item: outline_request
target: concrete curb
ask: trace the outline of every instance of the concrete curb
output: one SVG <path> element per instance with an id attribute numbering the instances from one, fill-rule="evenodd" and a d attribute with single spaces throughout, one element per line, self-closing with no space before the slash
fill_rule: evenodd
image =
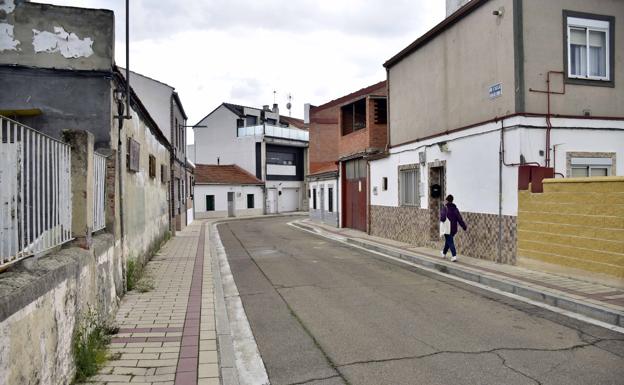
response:
<path id="1" fill-rule="evenodd" d="M 226 254 L 217 230 L 216 226 L 224 221 L 216 221 L 209 224 L 210 244 L 210 252 L 212 256 L 213 272 L 215 287 L 215 307 L 216 329 L 220 361 L 219 363 L 223 385 L 262 385 L 269 384 L 268 376 L 245 312 L 233 277 L 228 263 Z"/>
<path id="2" fill-rule="evenodd" d="M 421 267 L 445 276 L 456 277 L 468 283 L 473 282 L 486 289 L 490 288 L 500 292 L 508 293 L 556 308 L 561 309 L 566 312 L 575 313 L 609 325 L 599 325 L 604 326 L 612 325 L 619 329 L 624 326 L 624 313 L 596 305 L 587 303 L 568 296 L 542 290 L 536 287 L 528 286 L 510 279 L 503 279 L 494 274 L 484 272 L 425 256 L 369 241 L 341 236 L 329 233 L 314 226 L 292 221 L 291 225 L 302 230 L 312 232 L 320 236 L 350 245 L 373 251 L 378 254 L 391 257 L 412 263 L 417 267 Z"/>

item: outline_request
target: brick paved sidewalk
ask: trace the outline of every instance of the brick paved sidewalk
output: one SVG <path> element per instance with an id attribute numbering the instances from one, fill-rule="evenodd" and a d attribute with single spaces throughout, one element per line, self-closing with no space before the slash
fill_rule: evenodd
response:
<path id="1" fill-rule="evenodd" d="M 179 385 L 189 384 L 210 385 L 220 385 L 215 327 L 213 284 L 210 254 L 205 247 L 205 228 L 201 222 L 195 222 L 172 238 L 147 264 L 145 272 L 153 278 L 154 289 L 145 293 L 130 291 L 123 299 L 115 320 L 120 331 L 112 338 L 109 350 L 113 360 L 108 361 L 98 374 L 88 380 L 88 384 Z"/>
<path id="2" fill-rule="evenodd" d="M 546 272 L 537 271 L 522 267 L 495 263 L 495 262 L 460 256 L 459 262 L 452 265 L 466 268 L 492 276 L 506 279 L 508 282 L 517 283 L 545 293 L 561 294 L 574 300 L 600 306 L 619 314 L 624 314 L 624 289 L 608 285 Z M 319 229 L 325 232 L 348 238 L 361 240 L 365 242 L 376 244 L 425 256 L 439 262 L 443 261 L 438 250 L 422 247 L 416 247 L 410 244 L 372 236 L 362 232 L 350 229 L 332 227 L 306 219 L 300 222 Z"/>

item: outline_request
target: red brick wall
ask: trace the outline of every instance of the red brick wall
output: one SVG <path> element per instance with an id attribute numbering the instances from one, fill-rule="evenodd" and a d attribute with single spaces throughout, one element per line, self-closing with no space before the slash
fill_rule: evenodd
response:
<path id="1" fill-rule="evenodd" d="M 367 124 L 369 135 L 369 142 L 367 146 L 375 148 L 385 148 L 387 143 L 387 124 L 375 124 L 374 121 L 375 112 L 374 109 L 375 101 L 369 98 L 367 105 Z M 386 93 L 384 88 L 383 95 L 387 94 Z"/>
<path id="2" fill-rule="evenodd" d="M 321 110 L 315 110 L 313 106 L 310 112 L 309 137 L 309 172 L 312 174 L 327 166 L 329 163 L 337 161 L 338 157 L 338 144 L 340 133 L 338 122 L 339 107 L 337 106 Z"/>

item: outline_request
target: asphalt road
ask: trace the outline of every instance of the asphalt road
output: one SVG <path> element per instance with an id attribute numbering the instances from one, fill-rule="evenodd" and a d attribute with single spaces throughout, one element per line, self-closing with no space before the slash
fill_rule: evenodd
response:
<path id="1" fill-rule="evenodd" d="M 281 217 L 230 222 L 219 226 L 219 232 L 249 321 L 272 384 L 390 384 L 624 384 L 624 335 L 578 321 L 517 301 L 412 268 L 287 226 L 293 218 Z"/>

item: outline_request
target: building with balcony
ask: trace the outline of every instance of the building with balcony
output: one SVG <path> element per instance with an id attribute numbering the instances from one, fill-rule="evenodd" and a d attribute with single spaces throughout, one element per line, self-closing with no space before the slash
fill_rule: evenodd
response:
<path id="1" fill-rule="evenodd" d="M 309 149 L 310 171 L 308 178 L 311 198 L 309 204 L 310 215 L 313 219 L 337 226 L 346 227 L 367 231 L 368 227 L 368 161 L 383 154 L 387 140 L 387 131 L 386 82 L 382 81 L 319 106 L 309 106 L 310 127 L 310 145 Z"/>
<path id="2" fill-rule="evenodd" d="M 304 177 L 307 171 L 308 132 L 302 120 L 280 115 L 277 105 L 256 108 L 227 103 L 223 103 L 197 123 L 194 129 L 195 141 L 190 156 L 200 168 L 204 165 L 236 165 L 262 182 L 262 191 L 260 202 L 254 202 L 254 209 L 261 208 L 263 213 L 274 213 L 298 211 L 307 206 L 306 187 Z M 197 216 L 205 216 L 207 213 L 199 212 L 197 204 L 195 208 Z M 206 198 L 199 195 L 195 198 L 201 200 Z M 222 199 L 215 196 L 216 200 Z"/>

